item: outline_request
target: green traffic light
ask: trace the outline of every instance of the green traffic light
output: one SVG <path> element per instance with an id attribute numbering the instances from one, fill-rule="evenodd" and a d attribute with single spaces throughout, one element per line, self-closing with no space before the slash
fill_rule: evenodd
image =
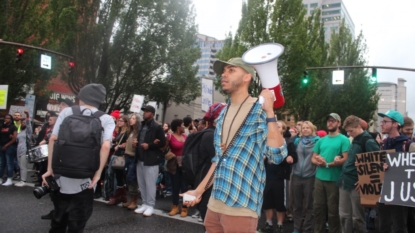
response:
<path id="1" fill-rule="evenodd" d="M 372 83 L 377 83 L 377 69 L 376 68 L 372 68 L 372 73 L 370 81 Z"/>
<path id="2" fill-rule="evenodd" d="M 309 82 L 308 78 L 303 78 L 302 82 L 304 83 L 302 84 L 307 84 Z"/>
<path id="3" fill-rule="evenodd" d="M 305 70 L 303 74 L 302 83 L 303 85 L 307 85 L 309 82 L 309 78 L 307 70 L 306 72 Z"/>

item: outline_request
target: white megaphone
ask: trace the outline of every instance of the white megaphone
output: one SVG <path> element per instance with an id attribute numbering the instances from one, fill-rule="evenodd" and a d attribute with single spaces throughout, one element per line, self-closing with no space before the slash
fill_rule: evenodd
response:
<path id="1" fill-rule="evenodd" d="M 278 57 L 284 52 L 284 48 L 281 44 L 273 43 L 267 43 L 256 46 L 250 49 L 243 54 L 242 59 L 244 62 L 254 67 L 260 79 L 262 87 L 270 90 L 274 95 L 274 109 L 280 108 L 284 105 L 285 101 L 282 91 L 278 74 L 277 65 Z M 264 100 L 262 96 L 259 96 L 259 102 L 262 104 Z"/>

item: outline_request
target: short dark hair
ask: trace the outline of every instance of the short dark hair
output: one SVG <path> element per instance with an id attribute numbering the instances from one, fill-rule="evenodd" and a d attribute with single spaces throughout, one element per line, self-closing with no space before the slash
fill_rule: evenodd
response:
<path id="1" fill-rule="evenodd" d="M 179 127 L 183 124 L 183 120 L 181 119 L 174 119 L 171 123 L 171 129 L 174 133 L 176 131 L 178 127 Z"/>
<path id="2" fill-rule="evenodd" d="M 192 120 L 192 118 L 188 116 L 186 117 L 184 117 L 183 120 L 184 126 L 187 127 L 191 124 Z"/>

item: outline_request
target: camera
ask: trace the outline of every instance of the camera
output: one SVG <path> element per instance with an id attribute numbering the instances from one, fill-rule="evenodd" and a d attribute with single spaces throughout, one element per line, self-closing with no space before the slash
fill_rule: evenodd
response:
<path id="1" fill-rule="evenodd" d="M 48 186 L 44 186 L 35 188 L 33 191 L 34 196 L 38 199 L 51 192 L 54 192 L 59 191 L 60 188 L 55 179 L 51 176 L 47 177 L 45 179 L 48 184 Z"/>

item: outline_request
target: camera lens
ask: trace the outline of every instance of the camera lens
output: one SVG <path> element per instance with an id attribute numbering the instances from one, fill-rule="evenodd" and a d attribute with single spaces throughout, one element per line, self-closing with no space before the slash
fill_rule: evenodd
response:
<path id="1" fill-rule="evenodd" d="M 43 187 L 38 187 L 33 190 L 33 193 L 36 198 L 39 199 L 48 193 L 49 193 L 49 190 L 47 186 L 41 186 Z"/>

